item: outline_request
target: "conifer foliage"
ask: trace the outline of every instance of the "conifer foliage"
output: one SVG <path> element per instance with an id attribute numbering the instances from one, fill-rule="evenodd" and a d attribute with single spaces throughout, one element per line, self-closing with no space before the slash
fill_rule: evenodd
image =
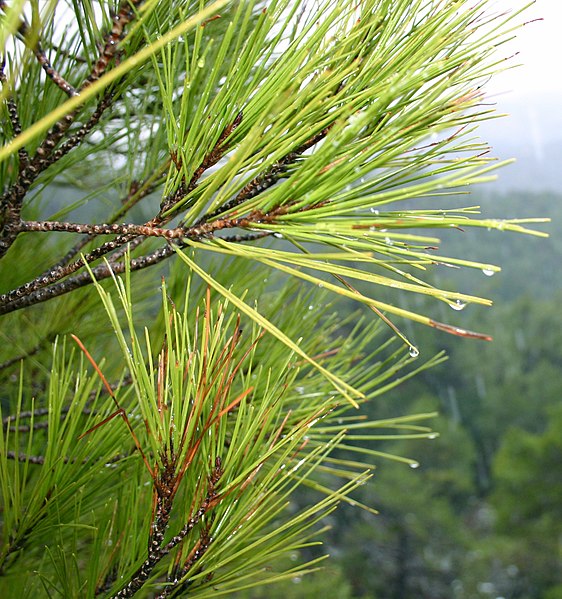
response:
<path id="1" fill-rule="evenodd" d="M 487 0 L 269 0 L 119 0 L 0 0 L 0 67 L 2 126 L 0 133 L 0 281 L 2 412 L 0 462 L 2 517 L 0 588 L 29 597 L 217 596 L 313 570 L 324 556 L 311 557 L 325 517 L 369 479 L 373 463 L 384 456 L 417 466 L 415 459 L 391 456 L 364 443 L 386 438 L 433 437 L 424 414 L 369 421 L 360 407 L 444 356 L 416 363 L 419 350 L 402 330 L 404 318 L 458 336 L 487 340 L 488 336 L 400 307 L 401 294 L 422 294 L 458 308 L 470 302 L 489 306 L 489 300 L 431 284 L 430 270 L 446 266 L 496 272 L 497 265 L 441 255 L 432 229 L 482 227 L 531 233 L 524 220 L 482 220 L 476 206 L 442 209 L 444 197 L 488 178 L 495 165 L 475 133 L 477 122 L 495 115 L 484 99 L 483 83 L 504 65 L 501 43 L 511 36 L 519 15 L 494 13 Z M 306 548 L 308 562 L 282 569 L 284 555 Z M 339 316 L 333 307 L 354 302 L 364 313 Z M 296 505 L 295 492 L 306 487 L 315 499 Z"/>

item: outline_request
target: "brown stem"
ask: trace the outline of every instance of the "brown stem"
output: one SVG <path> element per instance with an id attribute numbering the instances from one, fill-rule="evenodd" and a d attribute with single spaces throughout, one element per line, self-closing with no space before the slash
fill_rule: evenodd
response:
<path id="1" fill-rule="evenodd" d="M 156 189 L 160 175 L 169 167 L 169 161 L 166 161 L 143 185 L 135 184 L 131 184 L 131 188 L 127 196 L 121 200 L 122 206 L 112 217 L 109 222 L 112 224 L 119 218 L 123 216 L 135 205 L 142 199 L 151 193 Z M 53 272 L 62 270 L 79 252 L 82 248 L 95 239 L 95 235 L 87 235 L 72 247 L 60 260 L 34 280 L 31 284 L 36 284 L 35 289 L 45 285 L 37 284 L 38 281 L 43 280 Z"/>
<path id="2" fill-rule="evenodd" d="M 44 167 L 50 165 L 59 160 L 74 148 L 79 145 L 90 132 L 99 122 L 106 109 L 111 105 L 113 98 L 113 91 L 108 87 L 99 101 L 93 113 L 85 123 L 57 149 L 51 154 L 50 158 L 43 162 Z"/>
<path id="3" fill-rule="evenodd" d="M 31 32 L 28 24 L 24 16 L 19 21 L 17 36 L 34 54 L 42 68 L 48 77 L 52 81 L 64 92 L 71 97 L 78 95 L 77 90 L 65 80 L 59 72 L 52 65 L 43 49 L 39 39 L 34 39 L 34 32 Z M 8 7 L 3 0 L 0 4 L 0 9 L 6 12 Z"/>
<path id="4" fill-rule="evenodd" d="M 53 67 L 39 42 L 38 41 L 32 49 L 37 59 L 47 76 L 64 92 L 70 97 L 73 97 L 79 95 L 77 90 L 63 78 L 57 70 Z"/>
<path id="5" fill-rule="evenodd" d="M 219 215 L 240 205 L 244 202 L 255 197 L 274 185 L 283 175 L 289 166 L 295 162 L 304 152 L 314 146 L 326 136 L 332 126 L 330 125 L 310 138 L 300 146 L 270 166 L 267 172 L 260 174 L 251 181 L 232 199 L 214 211 L 205 215 L 199 222 L 204 222 L 211 220 Z"/>
<path id="6" fill-rule="evenodd" d="M 3 218 L 3 225 L 0 237 L 0 258 L 8 251 L 20 232 L 20 216 L 24 197 L 39 174 L 77 145 L 98 121 L 102 113 L 110 104 L 110 92 L 107 92 L 89 121 L 55 153 L 55 149 L 73 123 L 81 107 L 77 108 L 64 116 L 53 126 L 37 149 L 35 156 L 21 171 L 16 182 L 0 199 L 0 214 Z M 80 91 L 89 86 L 104 73 L 110 61 L 116 55 L 118 43 L 122 39 L 125 27 L 135 16 L 134 9 L 139 7 L 145 0 L 122 0 L 118 13 L 113 18 L 112 29 L 106 37 L 104 46 L 90 74 L 81 86 Z M 59 87 L 71 95 L 75 92 L 51 66 L 43 53 L 39 52 L 38 58 L 47 73 Z M 6 9 L 5 1 L 0 0 L 0 8 Z M 26 38 L 27 26 L 23 23 L 24 29 L 22 35 Z"/>
<path id="7" fill-rule="evenodd" d="M 161 204 L 159 213 L 150 224 L 156 226 L 169 221 L 171 217 L 170 210 L 189 193 L 195 189 L 200 178 L 204 172 L 216 164 L 224 155 L 228 149 L 227 140 L 230 135 L 240 124 L 243 118 L 243 114 L 241 110 L 231 124 L 224 129 L 211 151 L 207 153 L 199 167 L 196 169 L 187 185 L 183 184 L 178 190 L 163 200 Z"/>
<path id="8" fill-rule="evenodd" d="M 107 34 L 103 48 L 96 62 L 87 78 L 81 88 L 84 89 L 100 78 L 105 72 L 110 61 L 113 59 L 117 52 L 119 42 L 123 39 L 125 27 L 135 18 L 135 9 L 137 9 L 143 4 L 144 0 L 122 0 L 120 4 L 117 12 L 113 17 L 112 27 L 109 33 Z"/>
<path id="9" fill-rule="evenodd" d="M 216 494 L 215 487 L 223 473 L 221 461 L 218 457 L 209 480 L 207 493 L 196 513 L 192 515 L 180 532 L 164 545 L 163 541 L 165 532 L 169 521 L 173 500 L 173 494 L 166 496 L 163 490 L 171 490 L 175 484 L 174 472 L 175 464 L 172 460 L 160 479 L 159 484 L 155 484 L 158 494 L 157 508 L 151 529 L 147 558 L 133 575 L 127 585 L 114 595 L 112 599 L 120 599 L 132 596 L 143 587 L 160 561 L 173 549 L 184 540 L 187 535 L 198 525 L 206 514 L 216 506 L 221 498 Z M 189 569 L 205 552 L 211 541 L 209 530 L 205 527 L 200 538 L 184 564 L 182 578 Z M 191 556 L 192 564 L 187 564 Z"/>
<path id="10" fill-rule="evenodd" d="M 63 281 L 58 282 L 50 287 L 39 289 L 27 295 L 24 295 L 13 301 L 4 305 L 0 306 L 0 315 L 43 302 L 65 294 L 92 283 L 92 278 L 88 272 L 82 272 Z M 158 263 L 174 254 L 174 249 L 170 246 L 165 246 L 145 256 L 131 260 L 129 266 L 130 270 L 133 271 L 144 269 Z M 104 264 L 98 266 L 92 269 L 95 280 L 100 281 L 110 277 L 112 273 L 117 274 L 122 274 L 125 270 L 125 264 L 122 262 L 112 265 L 111 270 Z"/>
<path id="11" fill-rule="evenodd" d="M 45 457 L 41 455 L 30 455 L 23 453 L 18 453 L 10 450 L 6 452 L 7 459 L 8 459 L 24 463 L 28 463 L 34 465 L 44 465 L 45 461 Z M 109 459 L 105 464 L 113 464 L 124 459 L 129 456 L 126 454 L 119 454 Z M 63 463 L 67 464 L 76 462 L 76 459 L 62 458 Z M 91 461 L 89 458 L 84 458 L 81 463 L 85 464 Z"/>
<path id="12" fill-rule="evenodd" d="M 5 100 L 8 114 L 12 128 L 12 132 L 14 136 L 20 135 L 22 131 L 17 105 L 12 96 L 9 89 L 9 84 L 4 70 L 5 68 L 5 61 L 3 56 L 0 62 L 0 82 L 6 91 Z M 18 149 L 19 165 L 19 169 L 20 171 L 26 167 L 29 161 L 29 156 L 27 150 L 23 148 Z"/>
<path id="13" fill-rule="evenodd" d="M 177 228 L 170 233 L 158 226 L 170 220 L 172 215 L 164 216 L 164 212 L 172 209 L 184 196 L 195 188 L 198 180 L 204 172 L 218 162 L 226 151 L 226 140 L 231 133 L 242 121 L 241 111 L 231 124 L 224 129 L 213 149 L 209 152 L 193 175 L 186 189 L 182 187 L 163 201 L 159 214 L 144 225 L 117 225 L 113 224 L 93 225 L 84 225 L 65 223 L 54 223 L 46 221 L 39 223 L 35 221 L 19 222 L 17 233 L 24 231 L 60 231 L 87 234 L 90 239 L 101 234 L 111 234 L 122 233 L 119 237 L 96 248 L 80 260 L 67 265 L 67 260 L 72 258 L 87 241 L 77 246 L 49 270 L 33 280 L 7 293 L 0 296 L 0 304 L 6 304 L 20 300 L 31 294 L 68 276 L 80 269 L 86 263 L 90 263 L 113 251 L 123 248 L 111 259 L 114 264 L 126 251 L 125 245 L 130 242 L 139 245 L 144 239 L 134 239 L 136 235 L 165 237 L 171 239 L 182 237 L 181 228 Z M 151 185 L 145 189 L 141 188 L 142 197 L 150 193 Z M 167 160 L 164 166 L 170 165 Z M 0 306 L 0 314 L 4 312 Z M 23 304 L 22 307 L 32 304 Z"/>
<path id="14" fill-rule="evenodd" d="M 204 555 L 210 546 L 212 539 L 209 535 L 210 526 L 206 526 L 200 533 L 200 537 L 184 562 L 180 572 L 174 572 L 174 576 L 169 577 L 167 586 L 163 590 L 155 599 L 164 599 L 174 593 L 181 593 L 186 597 L 188 589 L 191 585 L 189 580 L 182 581 Z"/>

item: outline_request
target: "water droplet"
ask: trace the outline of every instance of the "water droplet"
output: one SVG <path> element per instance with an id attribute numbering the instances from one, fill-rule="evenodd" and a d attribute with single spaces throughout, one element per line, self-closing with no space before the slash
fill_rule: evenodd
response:
<path id="1" fill-rule="evenodd" d="M 432 433 L 428 435 L 428 439 L 432 439 L 432 440 L 437 438 L 438 436 L 438 434 L 436 433 Z"/>
<path id="2" fill-rule="evenodd" d="M 302 465 L 305 461 L 305 459 L 301 459 L 291 470 L 291 472 L 294 472 L 298 470 Z"/>
<path id="3" fill-rule="evenodd" d="M 379 213 L 379 210 L 372 207 L 370 208 L 370 212 L 376 215 L 380 214 Z"/>
<path id="4" fill-rule="evenodd" d="M 419 467 L 421 465 L 417 462 L 410 462 L 409 464 L 410 468 L 415 469 Z"/>
<path id="5" fill-rule="evenodd" d="M 387 245 L 393 245 L 393 241 L 388 237 L 384 237 L 386 238 L 384 240 Z"/>
<path id="6" fill-rule="evenodd" d="M 314 306 L 313 305 L 309 305 L 308 308 L 309 312 L 310 311 L 314 309 Z"/>
<path id="7" fill-rule="evenodd" d="M 283 234 L 276 232 L 277 233 L 273 233 L 273 235 L 274 237 L 279 239 L 283 239 Z"/>
<path id="8" fill-rule="evenodd" d="M 416 358 L 419 356 L 419 352 L 420 353 L 418 348 L 414 346 L 410 346 L 409 349 L 409 354 L 412 358 Z"/>
<path id="9" fill-rule="evenodd" d="M 464 309 L 466 305 L 466 303 L 464 303 L 457 299 L 455 302 L 449 304 L 449 306 L 453 309 L 457 311 L 460 311 Z"/>
<path id="10" fill-rule="evenodd" d="M 483 270 L 482 268 L 482 272 L 484 275 L 489 277 L 494 275 L 495 273 L 495 271 L 491 269 L 484 268 Z"/>
<path id="11" fill-rule="evenodd" d="M 300 386 L 297 386 L 295 389 L 298 394 L 302 395 L 304 392 L 304 387 Z"/>
<path id="12" fill-rule="evenodd" d="M 205 64 L 205 60 L 203 57 L 199 59 L 197 63 L 198 68 L 204 68 Z"/>

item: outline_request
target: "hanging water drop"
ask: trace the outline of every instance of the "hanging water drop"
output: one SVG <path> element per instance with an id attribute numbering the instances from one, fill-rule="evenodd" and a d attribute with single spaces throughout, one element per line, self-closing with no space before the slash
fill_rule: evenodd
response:
<path id="1" fill-rule="evenodd" d="M 436 433 L 433 433 L 429 434 L 427 438 L 432 440 L 437 438 L 438 436 L 438 434 Z"/>
<path id="2" fill-rule="evenodd" d="M 457 299 L 455 302 L 449 304 L 449 306 L 453 309 L 457 311 L 460 311 L 464 309 L 466 305 L 466 303 L 464 303 Z"/>
<path id="3" fill-rule="evenodd" d="M 420 353 L 418 348 L 414 346 L 410 346 L 409 349 L 409 354 L 412 358 L 416 358 L 419 356 L 419 352 Z"/>
<path id="4" fill-rule="evenodd" d="M 482 273 L 486 276 L 490 277 L 494 275 L 495 273 L 496 272 L 492 269 L 484 268 L 483 270 L 482 268 Z"/>
<path id="5" fill-rule="evenodd" d="M 419 467 L 420 466 L 419 462 L 410 462 L 409 464 L 410 468 L 415 469 Z"/>
<path id="6" fill-rule="evenodd" d="M 276 232 L 274 234 L 273 232 L 273 237 L 278 238 L 276 239 L 281 239 L 283 238 L 283 234 Z"/>

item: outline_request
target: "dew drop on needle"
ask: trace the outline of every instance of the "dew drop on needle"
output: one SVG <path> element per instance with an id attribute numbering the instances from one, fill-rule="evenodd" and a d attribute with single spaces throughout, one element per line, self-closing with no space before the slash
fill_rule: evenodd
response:
<path id="1" fill-rule="evenodd" d="M 464 303 L 457 299 L 455 302 L 449 304 L 449 306 L 453 309 L 457 311 L 460 311 L 464 309 L 466 305 L 466 303 Z"/>

